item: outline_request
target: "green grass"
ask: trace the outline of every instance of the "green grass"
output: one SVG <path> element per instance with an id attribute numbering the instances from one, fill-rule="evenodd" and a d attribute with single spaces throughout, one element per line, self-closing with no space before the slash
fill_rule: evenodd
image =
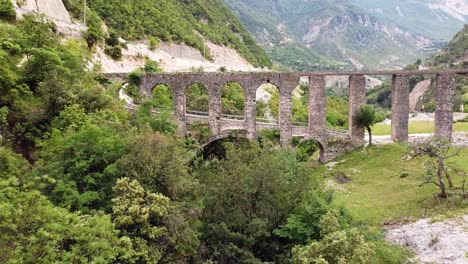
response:
<path id="1" fill-rule="evenodd" d="M 444 214 L 458 214 L 463 210 L 468 211 L 468 202 L 450 197 L 446 200 L 437 199 L 438 188 L 434 185 L 426 185 L 419 187 L 422 181 L 419 176 L 424 172 L 423 163 L 423 157 L 411 160 L 403 160 L 402 158 L 408 151 L 407 146 L 402 144 L 392 144 L 390 145 L 375 146 L 368 148 L 361 148 L 338 159 L 338 164 L 330 170 L 323 165 L 315 168 L 315 172 L 324 175 L 329 180 L 333 180 L 334 173 L 343 172 L 352 179 L 349 183 L 339 185 L 344 189 L 335 191 L 336 196 L 335 203 L 348 209 L 354 221 L 380 226 L 386 222 L 401 222 L 414 220 L 423 217 L 429 217 Z M 455 186 L 461 186 L 462 176 L 460 170 L 468 171 L 468 149 L 463 149 L 460 156 L 451 159 L 447 163 L 451 171 Z M 407 177 L 401 178 L 400 176 L 403 172 L 407 172 Z M 463 203 L 465 209 L 461 208 Z"/>
<path id="2" fill-rule="evenodd" d="M 434 131 L 434 122 L 432 121 L 415 121 L 409 123 L 409 134 L 424 133 L 433 133 Z M 372 127 L 373 136 L 374 135 L 390 135 L 391 133 L 391 125 L 382 124 L 378 124 Z M 456 132 L 468 132 L 468 122 L 458 122 L 453 124 L 453 130 Z"/>

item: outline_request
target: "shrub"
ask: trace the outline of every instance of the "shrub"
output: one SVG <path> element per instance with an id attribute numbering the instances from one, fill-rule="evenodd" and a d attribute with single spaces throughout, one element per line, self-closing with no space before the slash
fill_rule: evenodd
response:
<path id="1" fill-rule="evenodd" d="M 136 70 L 134 71 L 129 73 L 128 78 L 131 85 L 139 86 L 141 82 L 142 76 L 142 72 L 140 70 Z"/>
<path id="2" fill-rule="evenodd" d="M 106 45 L 105 50 L 104 49 L 105 54 L 109 56 L 114 60 L 120 60 L 122 57 L 122 50 L 120 46 L 112 46 Z"/>
<path id="3" fill-rule="evenodd" d="M 15 20 L 16 16 L 16 12 L 15 11 L 12 3 L 11 0 L 0 0 L 0 19 L 11 21 Z"/>
<path id="4" fill-rule="evenodd" d="M 161 68 L 160 70 L 159 65 L 156 61 L 154 61 L 148 58 L 146 58 L 144 68 L 143 67 L 144 72 L 149 73 L 156 73 L 161 72 Z"/>
<path id="5" fill-rule="evenodd" d="M 159 39 L 153 36 L 150 36 L 149 39 L 149 49 L 152 51 L 156 50 L 159 47 L 160 41 Z"/>

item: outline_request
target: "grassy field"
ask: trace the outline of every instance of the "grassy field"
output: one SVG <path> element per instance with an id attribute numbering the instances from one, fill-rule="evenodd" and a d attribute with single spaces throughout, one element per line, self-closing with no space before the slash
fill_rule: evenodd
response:
<path id="1" fill-rule="evenodd" d="M 468 213 L 468 202 L 452 196 L 445 200 L 438 199 L 436 195 L 438 191 L 437 187 L 432 184 L 419 187 L 422 182 L 420 176 L 425 170 L 423 166 L 424 158 L 419 158 L 410 160 L 402 159 L 408 152 L 408 146 L 400 144 L 373 146 L 369 148 L 361 148 L 338 159 L 336 164 L 332 169 L 322 165 L 315 168 L 315 172 L 322 175 L 337 187 L 335 203 L 348 209 L 355 222 L 379 226 L 387 222 L 401 222 L 414 220 L 421 217 L 454 214 L 458 214 L 462 212 Z M 463 178 L 467 178 L 461 170 L 468 171 L 468 149 L 462 149 L 460 156 L 449 159 L 447 163 L 450 169 L 456 187 L 460 187 Z M 334 177 L 339 174 L 344 174 L 350 178 L 349 183 L 339 184 Z M 400 175 L 407 175 L 405 178 Z"/>
<path id="2" fill-rule="evenodd" d="M 409 134 L 424 133 L 433 133 L 434 131 L 434 122 L 430 121 L 414 121 L 409 123 Z M 373 136 L 374 135 L 390 135 L 391 133 L 391 125 L 379 124 L 378 124 L 372 127 Z M 459 122 L 453 124 L 453 130 L 457 132 L 468 132 L 468 122 Z"/>

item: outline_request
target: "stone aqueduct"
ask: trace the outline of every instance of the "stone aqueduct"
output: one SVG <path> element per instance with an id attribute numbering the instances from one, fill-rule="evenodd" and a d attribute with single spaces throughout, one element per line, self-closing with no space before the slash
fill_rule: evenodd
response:
<path id="1" fill-rule="evenodd" d="M 197 119 L 203 118 L 208 119 L 210 130 L 215 139 L 222 138 L 229 130 L 240 129 L 245 131 L 245 136 L 249 139 L 256 139 L 257 128 L 280 128 L 280 141 L 282 145 L 288 144 L 293 136 L 300 136 L 306 139 L 315 139 L 320 143 L 321 147 L 320 161 L 325 161 L 335 157 L 327 144 L 329 137 L 334 136 L 332 131 L 327 130 L 326 123 L 326 76 L 349 76 L 349 128 L 346 136 L 354 146 L 364 143 L 364 128 L 356 126 L 353 121 L 358 110 L 361 106 L 366 104 L 366 75 L 388 75 L 393 76 L 392 87 L 392 112 L 391 117 L 392 131 L 391 136 L 394 141 L 399 142 L 408 141 L 409 97 L 409 76 L 419 74 L 436 75 L 436 101 L 435 124 L 435 136 L 451 140 L 455 82 L 455 75 L 468 75 L 468 69 L 452 69 L 446 70 L 388 71 L 336 72 L 280 72 L 218 73 L 173 73 L 147 74 L 143 76 L 139 89 L 141 94 L 149 100 L 152 96 L 152 89 L 159 84 L 167 85 L 173 93 L 174 116 L 178 126 L 180 136 L 185 136 L 187 132 L 187 125 Z M 256 91 L 263 84 L 274 84 L 280 91 L 279 124 L 275 125 L 261 123 L 256 121 Z M 243 87 L 245 99 L 244 115 L 243 120 L 234 120 L 222 115 L 221 108 L 221 89 L 229 82 L 237 82 Z M 309 118 L 307 127 L 297 127 L 292 124 L 292 95 L 293 91 L 304 77 L 309 78 Z M 209 111 L 207 117 L 199 117 L 187 114 L 185 91 L 188 86 L 197 83 L 202 84 L 206 87 L 209 98 Z M 109 79 L 127 81 L 127 74 L 123 73 L 106 74 Z"/>

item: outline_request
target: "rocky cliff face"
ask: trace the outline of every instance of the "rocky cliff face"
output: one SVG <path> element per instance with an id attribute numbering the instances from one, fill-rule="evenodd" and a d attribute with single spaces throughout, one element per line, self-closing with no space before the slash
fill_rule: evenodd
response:
<path id="1" fill-rule="evenodd" d="M 14 0 L 12 1 L 16 4 L 18 13 L 21 15 L 28 12 L 37 12 L 45 15 L 55 20 L 62 21 L 62 22 L 71 23 L 70 16 L 63 3 L 61 0 L 26 0 L 20 1 Z"/>

